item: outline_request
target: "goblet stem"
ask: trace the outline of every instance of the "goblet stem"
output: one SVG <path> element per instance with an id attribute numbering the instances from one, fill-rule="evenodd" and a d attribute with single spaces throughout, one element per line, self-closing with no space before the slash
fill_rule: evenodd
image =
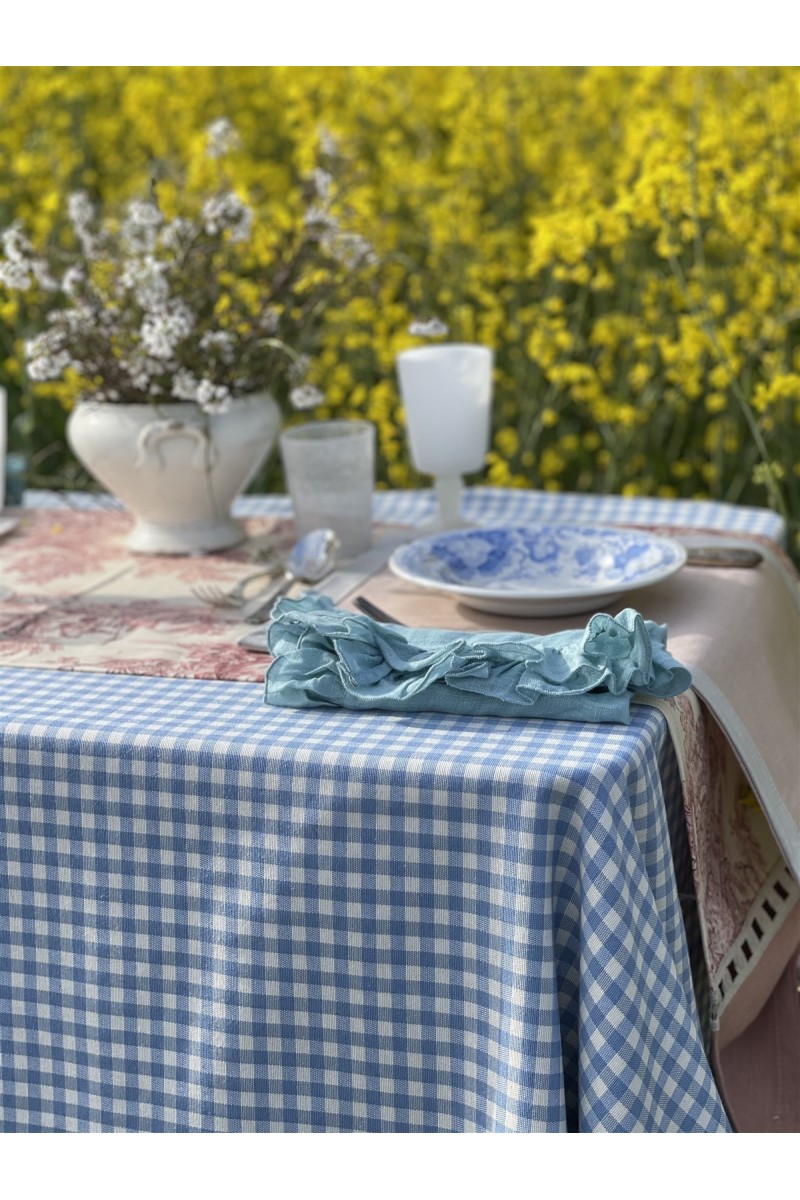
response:
<path id="1" fill-rule="evenodd" d="M 462 519 L 460 513 L 463 490 L 462 478 L 458 475 L 441 475 L 434 478 L 434 486 L 437 505 L 437 511 L 428 527 L 434 532 L 442 531 L 461 527 L 466 524 Z"/>

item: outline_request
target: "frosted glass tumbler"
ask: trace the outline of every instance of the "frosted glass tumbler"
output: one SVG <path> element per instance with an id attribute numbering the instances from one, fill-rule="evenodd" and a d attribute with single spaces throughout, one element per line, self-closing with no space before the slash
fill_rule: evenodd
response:
<path id="1" fill-rule="evenodd" d="M 482 469 L 489 446 L 491 414 L 493 352 L 486 346 L 456 343 L 422 347 L 400 352 L 397 357 L 397 368 L 412 461 L 419 471 L 434 476 L 440 512 L 435 527 L 446 528 L 458 526 L 462 474 Z"/>
<path id="2" fill-rule="evenodd" d="M 280 434 L 280 445 L 286 481 L 293 505 L 297 535 L 319 527 L 333 528 L 340 540 L 342 557 L 352 557 L 365 551 L 372 542 L 372 496 L 374 485 L 375 428 L 372 423 L 360 420 L 333 420 L 312 422 L 286 429 Z"/>

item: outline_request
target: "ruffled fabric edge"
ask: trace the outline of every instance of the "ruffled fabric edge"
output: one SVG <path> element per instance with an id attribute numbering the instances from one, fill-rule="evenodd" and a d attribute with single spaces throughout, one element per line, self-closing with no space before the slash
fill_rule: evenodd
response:
<path id="1" fill-rule="evenodd" d="M 275 658 L 266 675 L 266 703 L 295 707 L 335 706 L 398 711 L 436 711 L 505 716 L 539 716 L 630 722 L 630 701 L 635 692 L 667 698 L 691 686 L 691 674 L 666 651 L 667 627 L 643 619 L 635 609 L 624 609 L 615 617 L 602 613 L 592 615 L 585 628 L 544 636 L 513 633 L 462 633 L 379 624 L 364 616 L 339 610 L 328 598 L 309 591 L 298 600 L 279 600 L 267 632 L 268 648 Z"/>

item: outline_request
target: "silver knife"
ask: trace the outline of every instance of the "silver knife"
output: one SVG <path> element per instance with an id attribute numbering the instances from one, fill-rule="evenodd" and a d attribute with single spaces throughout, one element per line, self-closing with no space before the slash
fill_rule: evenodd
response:
<path id="1" fill-rule="evenodd" d="M 763 560 L 763 555 L 755 550 L 739 546 L 688 546 L 687 550 L 687 566 L 702 566 L 724 568 L 751 568 L 759 565 Z"/>

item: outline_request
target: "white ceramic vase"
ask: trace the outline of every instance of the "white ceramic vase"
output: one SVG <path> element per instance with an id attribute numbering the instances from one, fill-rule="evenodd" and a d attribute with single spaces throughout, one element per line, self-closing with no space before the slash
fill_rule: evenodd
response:
<path id="1" fill-rule="evenodd" d="M 236 398 L 224 411 L 207 415 L 193 403 L 131 404 L 80 402 L 69 415 L 66 434 L 72 451 L 85 468 L 135 515 L 136 522 L 127 544 L 132 551 L 151 554 L 202 554 L 235 546 L 245 538 L 244 528 L 229 515 L 233 499 L 247 487 L 275 443 L 281 422 L 280 408 L 271 395 L 263 393 Z"/>

